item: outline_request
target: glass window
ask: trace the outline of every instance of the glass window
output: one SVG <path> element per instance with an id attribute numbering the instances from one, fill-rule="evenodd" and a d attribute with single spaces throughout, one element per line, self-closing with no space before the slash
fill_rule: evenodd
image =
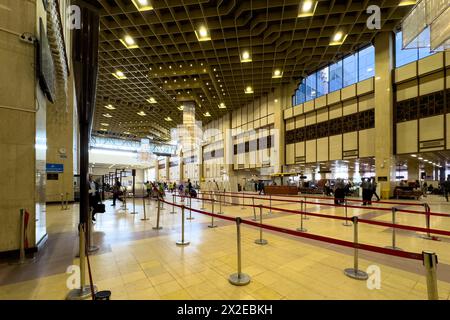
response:
<path id="1" fill-rule="evenodd" d="M 348 86 L 357 82 L 357 61 L 356 54 L 354 54 L 347 57 L 343 60 L 343 87 L 344 87 Z"/>
<path id="2" fill-rule="evenodd" d="M 328 93 L 329 73 L 329 69 L 330 68 L 326 67 L 317 72 L 317 93 L 316 97 L 319 97 Z"/>
<path id="3" fill-rule="evenodd" d="M 306 93 L 305 97 L 305 101 L 308 101 L 315 98 L 316 96 L 316 73 L 313 73 L 306 78 L 306 87 L 305 89 Z"/>
<path id="4" fill-rule="evenodd" d="M 417 60 L 418 56 L 417 49 L 402 49 L 402 32 L 397 32 L 396 35 L 396 67 L 399 67 L 409 63 Z"/>
<path id="5" fill-rule="evenodd" d="M 375 64 L 374 47 L 370 46 L 358 52 L 358 81 L 362 81 L 369 78 L 374 76 L 375 68 Z"/>
<path id="6" fill-rule="evenodd" d="M 420 43 L 425 46 L 424 47 L 418 49 L 418 59 L 421 59 L 428 56 L 434 54 L 430 52 L 430 41 L 431 43 L 430 34 L 430 30 L 431 29 L 427 28 L 418 36 L 419 40 L 419 44 Z"/>
<path id="7" fill-rule="evenodd" d="M 301 84 L 299 88 L 300 94 L 300 102 L 298 103 L 304 103 L 306 100 L 305 96 L 306 84 L 306 79 L 303 79 Z"/>
<path id="8" fill-rule="evenodd" d="M 332 92 L 340 89 L 343 87 L 342 70 L 343 61 L 341 60 L 329 66 L 329 91 Z"/>

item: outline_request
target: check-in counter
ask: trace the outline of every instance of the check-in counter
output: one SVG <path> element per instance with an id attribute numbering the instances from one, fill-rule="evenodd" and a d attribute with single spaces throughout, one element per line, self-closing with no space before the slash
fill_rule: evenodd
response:
<path id="1" fill-rule="evenodd" d="M 297 195 L 298 193 L 298 188 L 295 186 L 265 186 L 265 194 L 268 195 Z"/>

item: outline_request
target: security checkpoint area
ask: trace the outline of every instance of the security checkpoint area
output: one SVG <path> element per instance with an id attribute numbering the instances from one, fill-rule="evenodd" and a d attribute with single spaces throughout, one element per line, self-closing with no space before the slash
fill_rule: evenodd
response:
<path id="1" fill-rule="evenodd" d="M 437 311 L 436 300 L 450 301 L 450 29 L 450 1 L 261 0 L 237 1 L 203 0 L 4 0 L 0 2 L 0 105 L 0 173 L 5 179 L 0 191 L 0 303 L 64 301 L 65 309 L 83 302 L 83 313 L 104 315 L 103 305 L 111 306 L 110 313 L 129 315 L 129 307 L 141 307 L 179 319 L 218 318 L 236 316 L 267 318 L 288 316 L 310 308 L 320 313 L 353 310 L 356 315 L 390 306 L 399 312 Z"/>

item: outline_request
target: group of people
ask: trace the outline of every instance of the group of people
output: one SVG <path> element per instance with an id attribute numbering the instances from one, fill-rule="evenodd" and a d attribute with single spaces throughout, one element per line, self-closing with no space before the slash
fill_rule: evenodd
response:
<path id="1" fill-rule="evenodd" d="M 346 196 L 350 195 L 353 184 L 349 179 L 346 183 L 343 179 L 338 178 L 333 186 L 330 181 L 331 180 L 327 180 L 324 185 L 324 193 L 328 196 L 334 195 L 334 200 L 335 204 L 344 204 Z M 378 202 L 380 199 L 376 191 L 377 184 L 374 178 L 363 178 L 361 185 L 362 193 L 363 205 L 368 205 L 372 204 L 372 199 L 374 195 L 377 199 Z"/>
<path id="2" fill-rule="evenodd" d="M 376 184 L 375 178 L 363 178 L 362 183 L 361 182 L 362 193 L 363 205 L 371 205 L 372 203 L 372 199 L 374 195 L 377 199 L 377 201 L 381 200 L 376 192 L 377 182 Z"/>
<path id="3" fill-rule="evenodd" d="M 174 192 L 178 192 L 178 194 L 187 196 L 196 197 L 198 193 L 194 190 L 199 188 L 197 182 L 195 188 L 190 179 L 185 183 L 181 182 L 178 186 L 176 182 L 150 182 L 148 181 L 144 183 L 146 187 L 148 197 L 161 198 L 165 197 L 165 191 Z"/>

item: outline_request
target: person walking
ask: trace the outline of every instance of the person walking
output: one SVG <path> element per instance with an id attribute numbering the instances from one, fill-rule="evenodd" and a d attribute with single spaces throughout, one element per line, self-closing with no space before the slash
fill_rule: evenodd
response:
<path id="1" fill-rule="evenodd" d="M 443 185 L 444 195 L 446 199 L 447 202 L 449 202 L 449 198 L 447 197 L 449 197 L 450 187 L 450 176 L 448 176 L 446 181 L 444 181 Z"/>
<path id="2" fill-rule="evenodd" d="M 372 188 L 369 179 L 365 178 L 364 178 L 361 184 L 362 192 L 363 205 L 370 205 L 371 203 Z"/>
<path id="3" fill-rule="evenodd" d="M 376 182 L 375 178 L 372 178 L 371 183 L 372 190 L 372 194 L 370 199 L 372 199 L 372 196 L 375 195 L 377 199 L 377 201 L 380 201 L 380 197 L 378 195 L 376 190 L 377 186 L 377 182 Z"/>
<path id="4" fill-rule="evenodd" d="M 89 175 L 89 205 L 92 212 L 92 221 L 96 221 L 95 216 L 97 212 L 98 203 L 100 199 L 98 190 L 98 186 L 96 182 L 92 179 L 92 175 Z"/>
<path id="5" fill-rule="evenodd" d="M 345 187 L 344 183 L 342 179 L 337 179 L 335 186 L 334 195 L 334 203 L 337 205 L 344 203 L 345 199 Z"/>
<path id="6" fill-rule="evenodd" d="M 121 184 L 118 178 L 115 178 L 115 182 L 113 186 L 113 204 L 110 206 L 115 206 L 116 204 L 116 200 L 119 199 L 120 190 L 121 188 Z"/>

